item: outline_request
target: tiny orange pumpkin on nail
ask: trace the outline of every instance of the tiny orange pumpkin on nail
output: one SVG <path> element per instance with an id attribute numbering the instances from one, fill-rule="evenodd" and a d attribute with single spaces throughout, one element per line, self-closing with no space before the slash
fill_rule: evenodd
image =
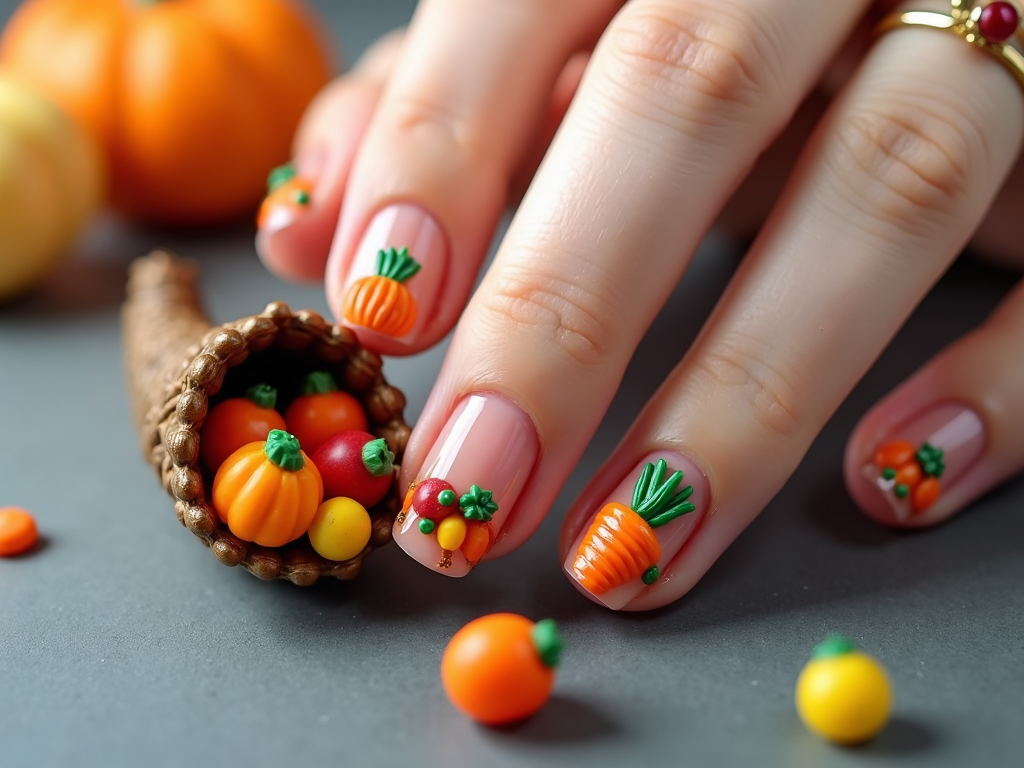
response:
<path id="1" fill-rule="evenodd" d="M 417 315 L 417 304 L 404 283 L 421 269 L 421 265 L 410 256 L 407 248 L 380 250 L 377 255 L 375 274 L 357 280 L 346 293 L 343 304 L 343 316 L 347 322 L 391 337 L 400 337 L 408 333 L 415 323 Z"/>

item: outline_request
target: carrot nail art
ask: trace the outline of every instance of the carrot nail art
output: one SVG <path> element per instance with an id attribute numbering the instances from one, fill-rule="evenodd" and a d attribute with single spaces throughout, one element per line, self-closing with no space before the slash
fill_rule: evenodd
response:
<path id="1" fill-rule="evenodd" d="M 410 256 L 407 248 L 379 250 L 374 274 L 360 279 L 349 288 L 344 299 L 343 310 L 344 319 L 348 322 L 388 336 L 401 337 L 408 333 L 414 325 L 417 317 L 417 303 L 404 283 L 421 269 L 421 265 Z"/>

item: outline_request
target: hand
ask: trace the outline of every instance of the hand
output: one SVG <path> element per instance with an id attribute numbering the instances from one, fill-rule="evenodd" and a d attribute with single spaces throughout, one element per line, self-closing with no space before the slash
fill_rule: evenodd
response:
<path id="1" fill-rule="evenodd" d="M 330 307 L 370 345 L 389 355 L 416 352 L 438 341 L 458 320 L 500 214 L 526 180 L 533 178 L 489 271 L 462 315 L 442 372 L 408 447 L 404 482 L 418 482 L 394 531 L 401 547 L 429 567 L 460 577 L 481 557 L 501 557 L 534 532 L 596 429 L 638 342 L 717 218 L 738 228 L 764 225 L 696 342 L 664 383 L 565 518 L 560 545 L 566 572 L 583 593 L 613 609 L 642 610 L 664 605 L 686 593 L 786 481 L 823 425 L 928 289 L 970 240 L 995 259 L 1024 263 L 1017 213 L 1024 202 L 1024 172 L 1014 167 L 1024 132 L 1024 94 L 1009 69 L 953 34 L 902 27 L 871 43 L 869 30 L 892 5 L 856 0 L 665 0 L 524 2 L 423 0 L 407 33 L 389 36 L 313 104 L 295 144 L 298 173 L 312 181 L 309 205 L 272 205 L 257 244 L 268 267 L 289 278 L 325 279 Z M 1024 466 L 1024 354 L 1024 288 L 1018 287 L 986 324 L 948 348 L 871 411 L 850 437 L 846 462 L 846 484 L 864 511 L 888 525 L 925 526 L 944 520 Z M 405 246 L 421 268 L 400 287 L 372 277 L 378 251 Z M 944 0 L 922 0 L 914 8 L 950 12 Z M 388 270 L 405 269 L 398 254 L 388 257 Z"/>

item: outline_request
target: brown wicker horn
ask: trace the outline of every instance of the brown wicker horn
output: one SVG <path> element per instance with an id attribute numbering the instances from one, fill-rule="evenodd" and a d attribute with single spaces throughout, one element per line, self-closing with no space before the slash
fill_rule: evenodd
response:
<path id="1" fill-rule="evenodd" d="M 230 566 L 240 565 L 262 579 L 282 578 L 306 587 L 324 575 L 348 580 L 358 574 L 365 556 L 391 539 L 391 526 L 401 503 L 395 486 L 379 505 L 369 510 L 373 527 L 370 542 L 359 555 L 345 562 L 328 561 L 315 552 L 305 537 L 280 548 L 267 548 L 237 539 L 220 521 L 208 501 L 213 476 L 199 462 L 200 431 L 212 397 L 246 389 L 260 371 L 297 380 L 312 370 L 330 370 L 342 388 L 359 398 L 367 414 L 372 434 L 384 438 L 400 463 L 411 430 L 402 417 L 406 397 L 382 378 L 380 356 L 360 347 L 350 330 L 329 323 L 311 309 L 293 312 L 283 302 L 271 302 L 262 313 L 213 328 L 200 309 L 196 285 L 196 263 L 179 259 L 167 251 L 157 251 L 131 264 L 126 302 L 122 314 L 127 377 L 135 421 L 145 457 L 152 463 L 165 489 L 174 497 L 178 520 L 210 547 L 219 561 Z"/>

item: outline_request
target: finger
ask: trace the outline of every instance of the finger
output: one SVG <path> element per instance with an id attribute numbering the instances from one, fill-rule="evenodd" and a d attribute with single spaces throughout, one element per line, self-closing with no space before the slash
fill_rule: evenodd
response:
<path id="1" fill-rule="evenodd" d="M 852 496 L 866 513 L 885 524 L 919 528 L 943 521 L 1024 468 L 1024 342 L 1024 286 L 1022 282 L 983 326 L 951 345 L 870 411 L 856 428 L 848 443 L 845 464 L 846 482 Z"/>
<path id="2" fill-rule="evenodd" d="M 430 346 L 450 330 L 462 310 L 507 199 L 513 176 L 534 144 L 560 74 L 572 55 L 590 43 L 620 3 L 615 0 L 565 0 L 555 3 L 490 0 L 425 0 L 416 11 L 404 50 L 356 160 L 326 273 L 327 299 L 335 315 L 354 328 L 362 342 L 384 353 L 407 354 Z M 405 247 L 408 253 L 378 265 L 378 253 Z M 378 276 L 378 266 L 395 270 L 393 275 Z"/>
<path id="3" fill-rule="evenodd" d="M 610 607 L 638 610 L 665 605 L 687 592 L 783 485 L 829 417 L 922 296 L 969 239 L 1013 163 L 1024 131 L 1024 102 L 1013 78 L 1004 68 L 955 36 L 927 30 L 901 29 L 883 37 L 812 138 L 779 203 L 692 349 L 652 400 L 613 457 L 567 518 L 562 539 L 564 568 L 582 592 Z M 648 586 L 639 578 L 615 581 L 605 590 L 589 575 L 590 551 L 599 549 L 590 527 L 596 522 L 605 501 L 630 502 L 622 493 L 638 478 L 640 462 L 668 451 L 668 470 L 681 469 L 695 490 L 707 482 L 706 504 L 656 530 L 661 577 Z"/>
<path id="4" fill-rule="evenodd" d="M 598 44 L 579 91 L 484 280 L 461 321 L 435 389 L 414 434 L 403 463 L 403 478 L 445 478 L 461 491 L 467 482 L 494 491 L 499 510 L 491 523 L 498 538 L 490 556 L 501 556 L 523 543 L 538 526 L 599 423 L 638 342 L 683 271 L 705 230 L 743 174 L 801 101 L 819 69 L 856 19 L 856 3 L 805 4 L 799 0 L 752 2 L 748 0 L 683 1 L 670 4 L 644 1 L 627 4 Z M 415 505 L 395 528 L 395 540 L 421 562 L 436 568 L 440 544 L 415 530 L 420 511 Z M 468 568 L 456 553 L 448 574 L 463 575 Z"/>
<path id="5" fill-rule="evenodd" d="M 337 223 L 344 188 L 352 162 L 401 47 L 404 31 L 396 30 L 377 41 L 361 58 L 352 70 L 327 86 L 309 106 L 297 131 L 294 143 L 294 176 L 269 193 L 261 208 L 256 243 L 257 252 L 267 268 L 282 278 L 299 281 L 322 281 L 332 237 Z"/>

